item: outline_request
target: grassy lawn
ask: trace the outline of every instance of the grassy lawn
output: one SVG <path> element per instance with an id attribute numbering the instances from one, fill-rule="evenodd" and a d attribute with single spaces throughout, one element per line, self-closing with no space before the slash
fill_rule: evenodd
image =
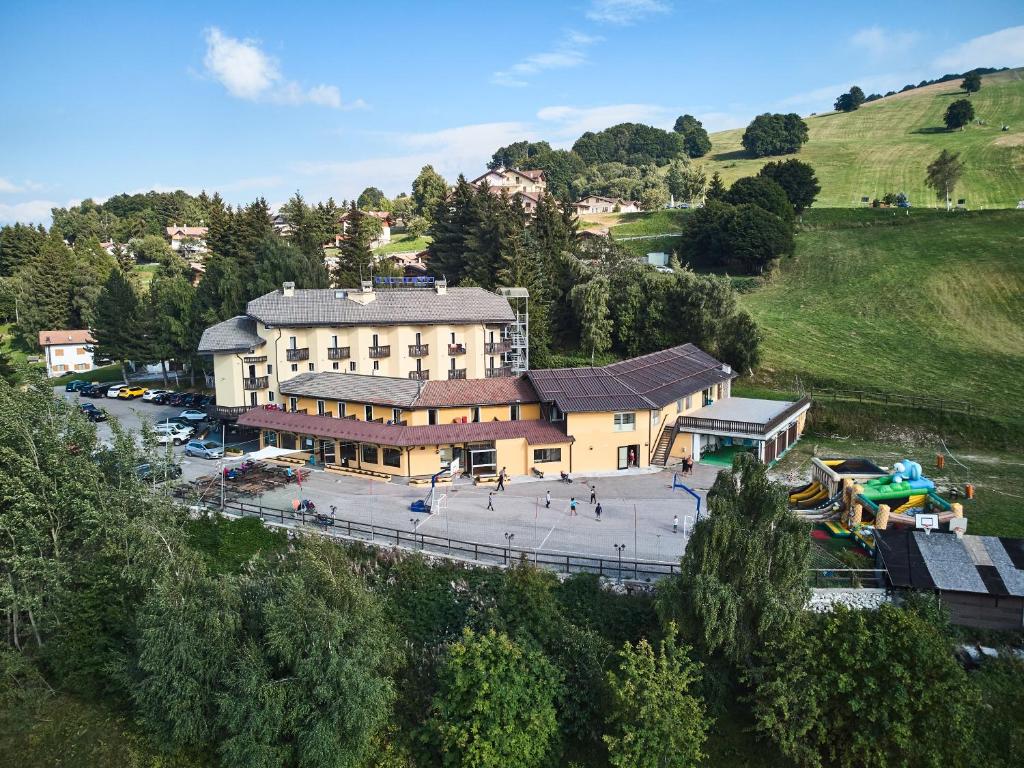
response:
<path id="1" fill-rule="evenodd" d="M 965 97 L 957 81 L 929 86 L 866 104 L 852 114 L 830 113 L 806 118 L 810 139 L 795 157 L 814 166 L 822 187 L 816 207 L 847 207 L 857 204 L 862 196 L 881 197 L 887 192 L 906 192 L 915 207 L 933 206 L 936 196 L 924 186 L 925 167 L 944 149 L 960 153 L 967 167 L 955 197 L 967 199 L 968 208 L 1013 208 L 1024 195 L 1021 172 L 1024 167 L 1024 68 L 982 77 L 982 91 L 970 96 L 977 116 L 987 124 L 969 126 L 962 131 L 946 132 L 941 119 L 950 102 Z M 748 158 L 741 144 L 743 128 L 712 134 L 712 153 L 702 160 L 709 176 L 717 170 L 727 185 L 739 177 L 755 174 L 764 163 L 779 158 Z M 1007 132 L 1000 130 L 1003 124 L 1010 126 Z"/>
<path id="2" fill-rule="evenodd" d="M 73 380 L 81 379 L 96 383 L 118 382 L 123 380 L 121 366 L 118 364 L 113 364 L 88 371 L 84 371 L 73 372 L 60 377 L 49 379 L 50 383 L 55 386 L 64 385 Z"/>
<path id="3" fill-rule="evenodd" d="M 616 239 L 633 236 L 656 235 L 681 232 L 691 211 L 684 209 L 672 209 L 647 212 L 619 214 L 616 223 L 611 224 L 611 238 Z"/>
<path id="4" fill-rule="evenodd" d="M 431 242 L 431 238 L 427 236 L 416 237 L 406 234 L 393 235 L 391 242 L 380 247 L 374 250 L 375 254 L 381 256 L 401 252 L 418 252 L 426 249 Z"/>
<path id="5" fill-rule="evenodd" d="M 0 352 L 8 357 L 12 364 L 19 366 L 25 364 L 29 356 L 37 356 L 42 357 L 42 351 L 37 349 L 29 350 L 16 335 L 16 330 L 13 323 L 0 324 Z"/>
<path id="6" fill-rule="evenodd" d="M 132 274 L 136 277 L 139 286 L 142 290 L 147 291 L 159 267 L 159 264 L 144 264 L 140 265 L 136 264 L 132 270 Z"/>
<path id="7" fill-rule="evenodd" d="M 791 387 L 797 376 L 805 383 L 849 389 L 870 388 L 892 393 L 917 394 L 968 401 L 980 415 L 1019 422 L 1024 384 L 1024 212 L 1006 211 L 959 213 L 912 211 L 910 216 L 883 211 L 812 211 L 805 215 L 795 257 L 784 261 L 772 283 L 741 296 L 741 304 L 750 311 L 765 332 L 760 380 L 774 386 Z"/>

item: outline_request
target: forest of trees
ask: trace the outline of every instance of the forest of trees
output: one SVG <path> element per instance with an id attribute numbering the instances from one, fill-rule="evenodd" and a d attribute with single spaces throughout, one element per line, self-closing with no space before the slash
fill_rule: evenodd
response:
<path id="1" fill-rule="evenodd" d="M 0 473 L 6 480 L 0 507 L 3 647 L 0 651 L 0 717 L 6 742 L 21 745 L 20 765 L 49 765 L 37 755 L 92 737 L 103 746 L 104 762 L 74 753 L 80 765 L 301 768 L 522 767 L 556 765 L 682 768 L 754 764 L 813 767 L 1019 766 L 1024 742 L 1024 664 L 1010 657 L 966 673 L 952 656 L 955 637 L 936 602 L 924 598 L 872 611 L 805 612 L 810 538 L 760 464 L 742 459 L 715 482 L 676 576 L 660 582 L 655 592 L 612 593 L 592 574 L 563 580 L 524 561 L 505 569 L 478 568 L 337 542 L 315 534 L 287 538 L 258 521 L 192 516 L 126 468 L 162 457 L 149 434 L 140 447 L 115 425 L 112 448 L 99 447 L 94 426 L 39 379 L 19 389 L 0 382 Z M 52 723 L 85 707 L 97 712 L 94 735 Z"/>

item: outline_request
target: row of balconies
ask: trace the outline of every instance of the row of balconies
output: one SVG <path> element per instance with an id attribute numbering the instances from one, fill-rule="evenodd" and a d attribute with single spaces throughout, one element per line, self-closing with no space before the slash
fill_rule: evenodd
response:
<path id="1" fill-rule="evenodd" d="M 328 360 L 342 360 L 351 358 L 351 347 L 329 347 L 327 351 Z M 485 354 L 501 354 L 510 351 L 510 342 L 485 342 L 484 349 Z M 290 362 L 297 362 L 309 360 L 309 348 L 286 349 L 286 359 Z M 391 357 L 391 345 L 369 346 L 368 354 L 371 359 L 377 359 Z M 429 344 L 413 344 L 408 346 L 408 353 L 410 357 L 426 357 L 430 355 Z M 462 344 L 448 344 L 448 355 L 453 356 L 466 354 L 466 347 Z M 267 357 L 263 357 L 260 361 L 265 361 Z"/>
<path id="2" fill-rule="evenodd" d="M 243 377 L 243 389 L 247 391 L 254 390 L 263 390 L 269 388 L 269 376 L 261 376 L 257 377 Z M 493 378 L 504 377 L 513 375 L 509 367 L 485 368 L 485 378 Z M 451 380 L 467 378 L 467 368 L 447 369 L 447 378 Z M 408 372 L 408 379 L 426 381 L 430 380 L 429 370 L 416 370 Z"/>

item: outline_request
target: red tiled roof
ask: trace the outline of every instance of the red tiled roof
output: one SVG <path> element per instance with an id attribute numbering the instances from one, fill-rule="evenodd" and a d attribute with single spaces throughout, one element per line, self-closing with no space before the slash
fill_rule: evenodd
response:
<path id="1" fill-rule="evenodd" d="M 575 441 L 549 422 L 537 420 L 445 424 L 424 426 L 403 426 L 329 417 L 255 408 L 240 415 L 237 421 L 240 425 L 263 429 L 281 430 L 324 438 L 335 438 L 353 442 L 366 442 L 384 446 L 403 447 L 434 445 L 454 445 L 472 442 L 525 438 L 529 444 L 563 444 Z"/>
<path id="2" fill-rule="evenodd" d="M 40 347 L 44 347 L 53 345 L 76 344 L 92 344 L 96 342 L 89 330 L 79 330 L 47 330 L 39 331 L 38 338 Z"/>
<path id="3" fill-rule="evenodd" d="M 534 403 L 539 401 L 537 395 L 533 388 L 524 377 L 503 377 L 488 379 L 437 380 L 426 381 L 415 403 L 416 407 L 445 407 L 469 405 L 487 405 L 510 404 L 516 402 Z"/>

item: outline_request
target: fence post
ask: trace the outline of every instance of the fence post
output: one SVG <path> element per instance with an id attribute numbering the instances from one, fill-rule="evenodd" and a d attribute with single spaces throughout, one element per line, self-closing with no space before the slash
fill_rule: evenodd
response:
<path id="1" fill-rule="evenodd" d="M 479 545 L 478 543 L 474 543 L 474 559 L 475 561 L 479 559 Z"/>

